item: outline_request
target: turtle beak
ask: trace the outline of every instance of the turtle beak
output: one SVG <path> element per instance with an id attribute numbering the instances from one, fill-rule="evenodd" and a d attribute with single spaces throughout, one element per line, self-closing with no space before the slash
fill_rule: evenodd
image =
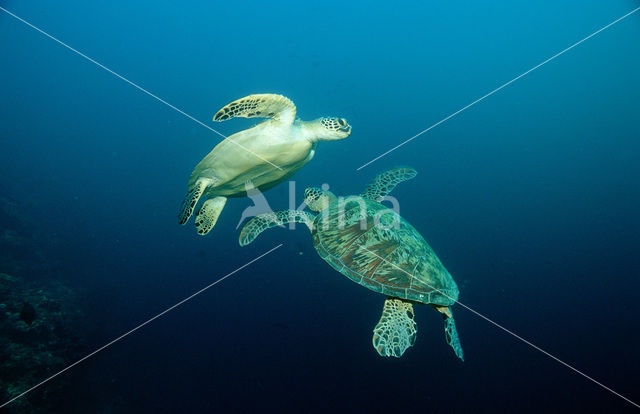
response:
<path id="1" fill-rule="evenodd" d="M 339 129 L 339 130 L 348 134 L 348 136 L 351 132 L 351 127 L 348 123 L 344 118 L 340 118 L 339 123 L 341 125 Z"/>

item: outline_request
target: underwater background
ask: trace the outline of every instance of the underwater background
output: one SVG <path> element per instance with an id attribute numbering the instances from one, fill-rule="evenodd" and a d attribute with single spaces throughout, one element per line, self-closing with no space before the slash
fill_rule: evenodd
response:
<path id="1" fill-rule="evenodd" d="M 419 176 L 395 188 L 401 214 L 425 237 L 459 285 L 461 302 L 633 401 L 640 402 L 639 262 L 640 232 L 640 12 L 634 14 L 361 170 L 360 166 L 639 6 L 639 1 L 513 1 L 275 2 L 0 2 L 3 7 L 226 135 L 254 125 L 255 119 L 212 123 L 212 115 L 228 102 L 253 93 L 280 93 L 292 99 L 304 121 L 327 115 L 345 117 L 354 129 L 348 140 L 319 143 L 314 159 L 294 176 L 298 205 L 305 187 L 328 184 L 337 195 L 357 194 L 380 171 L 400 164 L 415 167 Z M 631 412 L 635 407 L 460 306 L 453 306 L 466 361 L 459 361 L 444 340 L 441 316 L 426 306 L 416 307 L 418 341 L 399 359 L 381 358 L 371 346 L 371 332 L 380 317 L 384 297 L 353 283 L 326 264 L 315 252 L 308 230 L 271 229 L 246 248 L 238 246 L 236 225 L 250 199 L 230 199 L 212 233 L 198 237 L 192 221 L 179 227 L 176 216 L 192 169 L 222 138 L 0 10 L 0 277 L 0 394 L 5 401 L 276 246 L 280 248 L 0 410 L 8 412 L 122 413 L 145 412 L 329 412 L 333 411 L 474 412 Z M 274 209 L 288 208 L 289 186 L 284 183 L 264 194 Z"/>

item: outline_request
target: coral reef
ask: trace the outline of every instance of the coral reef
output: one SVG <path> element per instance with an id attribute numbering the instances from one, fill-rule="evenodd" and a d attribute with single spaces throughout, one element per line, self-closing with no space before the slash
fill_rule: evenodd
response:
<path id="1" fill-rule="evenodd" d="M 76 292 L 58 282 L 50 282 L 46 285 L 29 283 L 22 278 L 0 273 L 0 399 L 5 402 L 61 369 L 70 362 L 70 358 L 79 354 L 79 346 L 85 341 L 82 332 L 79 328 L 82 324 L 83 316 L 76 304 Z M 46 401 L 46 396 L 41 393 L 33 393 L 17 400 L 8 407 L 14 412 L 47 412 L 51 401 Z M 48 394 L 64 385 L 64 381 L 57 381 L 47 386 Z"/>
<path id="2" fill-rule="evenodd" d="M 33 230 L 36 226 L 29 226 L 28 219 L 22 216 L 17 204 L 0 196 L 0 404 L 8 401 L 63 368 L 79 355 L 79 348 L 84 342 L 84 317 L 78 305 L 78 291 L 56 280 L 49 270 L 51 265 L 46 259 L 46 246 L 51 245 Z M 66 385 L 64 378 L 59 378 L 37 391 L 18 399 L 5 408 L 10 413 L 42 413 L 56 411 L 60 402 L 59 396 Z"/>

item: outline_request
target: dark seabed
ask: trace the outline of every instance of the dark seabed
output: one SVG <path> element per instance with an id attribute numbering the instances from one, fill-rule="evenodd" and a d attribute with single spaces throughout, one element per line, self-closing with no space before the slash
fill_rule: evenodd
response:
<path id="1" fill-rule="evenodd" d="M 227 136 L 256 123 L 255 119 L 212 123 L 212 115 L 226 103 L 253 93 L 277 92 L 293 99 L 303 120 L 340 115 L 353 126 L 352 136 L 343 141 L 319 143 L 314 159 L 294 176 L 296 202 L 300 205 L 304 188 L 328 183 L 337 195 L 357 194 L 380 171 L 400 164 L 415 167 L 419 176 L 395 188 L 402 214 L 428 241 L 460 286 L 460 302 L 634 402 L 640 404 L 640 294 L 640 41 L 640 10 L 368 166 L 357 168 L 636 8 L 640 1 L 514 1 L 508 2 L 213 2 L 0 2 L 1 6 Z M 219 136 L 0 10 L 0 387 L 1 404 L 279 244 L 278 249 L 3 408 L 7 413 L 401 412 L 633 412 L 633 405 L 459 305 L 453 306 L 466 360 L 460 363 L 444 340 L 441 317 L 427 306 L 415 307 L 419 338 L 401 359 L 381 358 L 371 346 L 371 332 L 380 317 L 384 297 L 355 284 L 331 268 L 316 253 L 307 229 L 271 229 L 247 247 L 239 247 L 236 225 L 250 199 L 230 199 L 213 232 L 198 237 L 192 221 L 180 227 L 176 218 L 193 166 L 221 140 Z M 274 210 L 288 207 L 289 187 L 284 183 L 265 193 Z"/>

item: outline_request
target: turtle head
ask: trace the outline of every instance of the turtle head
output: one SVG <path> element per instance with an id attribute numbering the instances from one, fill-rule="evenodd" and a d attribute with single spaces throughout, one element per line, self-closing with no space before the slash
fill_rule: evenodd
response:
<path id="1" fill-rule="evenodd" d="M 304 202 L 312 211 L 316 212 L 320 212 L 326 210 L 331 204 L 337 200 L 336 196 L 329 191 L 323 190 L 319 188 L 307 188 L 304 193 Z"/>
<path id="2" fill-rule="evenodd" d="M 308 132 L 308 138 L 312 141 L 329 141 L 345 139 L 351 134 L 351 127 L 344 118 L 328 117 L 323 117 L 311 122 Z"/>

